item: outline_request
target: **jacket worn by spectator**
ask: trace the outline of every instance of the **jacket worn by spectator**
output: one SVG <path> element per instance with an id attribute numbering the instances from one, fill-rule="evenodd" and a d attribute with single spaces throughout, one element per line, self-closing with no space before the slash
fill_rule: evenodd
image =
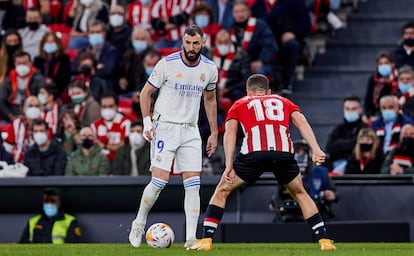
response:
<path id="1" fill-rule="evenodd" d="M 71 154 L 66 166 L 65 171 L 65 176 L 87 176 L 92 175 L 90 176 L 96 175 L 94 176 L 103 175 L 107 175 L 109 171 L 109 165 L 107 157 L 102 153 L 101 149 L 97 143 L 92 148 L 88 156 L 85 156 L 83 152 L 81 147 L 77 147 L 79 148 Z"/>
<path id="2" fill-rule="evenodd" d="M 381 169 L 381 173 L 384 174 L 390 174 L 390 168 L 391 164 L 395 163 L 399 164 L 402 168 L 404 172 L 404 174 L 414 174 L 414 145 L 406 145 L 409 147 L 403 147 L 400 143 L 399 145 L 388 153 L 384 161 Z"/>
<path id="3" fill-rule="evenodd" d="M 381 146 L 377 148 L 375 159 L 370 158 L 361 160 L 356 159 L 354 152 L 351 157 L 348 158 L 347 163 L 345 170 L 345 174 L 379 174 L 381 169 L 382 164 L 384 159 L 384 154 Z"/>
<path id="4" fill-rule="evenodd" d="M 131 157 L 131 145 L 128 143 L 122 146 L 117 150 L 113 164 L 114 168 L 113 175 L 131 175 L 132 168 Z M 134 151 L 136 158 L 136 163 L 138 171 L 138 176 L 150 175 L 149 169 L 150 167 L 150 145 L 146 142 L 142 147 Z"/>
<path id="5" fill-rule="evenodd" d="M 408 53 L 404 47 L 403 45 L 402 45 L 395 49 L 394 54 L 396 61 L 396 67 L 397 69 L 405 65 L 408 65 L 414 68 L 414 52 L 412 52 Z"/>

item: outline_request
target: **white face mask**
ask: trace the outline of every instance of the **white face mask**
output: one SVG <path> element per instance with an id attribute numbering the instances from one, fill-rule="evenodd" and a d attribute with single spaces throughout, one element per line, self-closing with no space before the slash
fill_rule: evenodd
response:
<path id="1" fill-rule="evenodd" d="M 129 140 L 131 145 L 135 148 L 141 148 L 145 143 L 145 141 L 143 137 L 140 133 L 136 132 L 133 132 L 129 134 Z"/>
<path id="2" fill-rule="evenodd" d="M 116 27 L 120 27 L 124 22 L 124 17 L 122 15 L 116 14 L 112 14 L 114 15 L 110 15 L 109 20 L 111 26 Z"/>
<path id="3" fill-rule="evenodd" d="M 47 100 L 45 95 L 39 93 L 37 97 L 41 104 L 44 105 L 47 103 Z"/>
<path id="4" fill-rule="evenodd" d="M 80 0 L 80 3 L 85 6 L 88 7 L 91 5 L 94 0 Z"/>
<path id="5" fill-rule="evenodd" d="M 33 138 L 35 142 L 38 146 L 44 145 L 47 142 L 48 138 L 45 132 L 36 132 L 35 134 L 34 132 Z"/>
<path id="6" fill-rule="evenodd" d="M 29 119 L 36 119 L 40 118 L 41 112 L 39 108 L 37 107 L 30 107 L 26 109 L 25 114 L 26 118 Z"/>
<path id="7" fill-rule="evenodd" d="M 220 55 L 224 56 L 228 54 L 230 51 L 230 45 L 224 44 L 219 44 L 218 46 L 217 44 L 217 49 Z"/>
<path id="8" fill-rule="evenodd" d="M 16 66 L 16 71 L 19 76 L 23 77 L 29 74 L 30 70 L 30 67 L 26 65 L 22 64 Z"/>
<path id="9" fill-rule="evenodd" d="M 101 109 L 101 115 L 104 120 L 109 121 L 113 120 L 116 114 L 116 111 L 114 109 L 110 108 L 103 108 L 105 109 Z"/>

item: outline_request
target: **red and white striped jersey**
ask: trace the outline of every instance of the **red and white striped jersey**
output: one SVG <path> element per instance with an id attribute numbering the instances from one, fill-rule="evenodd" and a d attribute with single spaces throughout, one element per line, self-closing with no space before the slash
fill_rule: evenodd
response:
<path id="1" fill-rule="evenodd" d="M 141 2 L 142 1 L 136 1 L 128 5 L 127 12 L 127 17 L 128 21 L 132 28 L 133 27 L 142 27 L 147 29 L 150 30 L 152 29 L 151 21 L 152 17 L 151 13 L 153 4 L 148 5 L 144 6 Z"/>
<path id="2" fill-rule="evenodd" d="M 277 95 L 266 95 L 262 96 L 246 96 L 236 101 L 230 109 L 227 116 L 226 120 L 235 119 L 241 124 L 245 136 L 242 143 L 240 153 L 245 154 L 256 151 L 277 151 L 294 153 L 293 144 L 290 136 L 289 127 L 291 114 L 295 111 L 301 111 L 299 107 L 288 99 Z"/>

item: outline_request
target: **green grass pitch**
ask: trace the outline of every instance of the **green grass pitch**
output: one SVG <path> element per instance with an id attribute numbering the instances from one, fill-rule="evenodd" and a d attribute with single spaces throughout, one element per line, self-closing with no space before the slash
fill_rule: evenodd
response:
<path id="1" fill-rule="evenodd" d="M 25 244 L 0 244 L 0 255 L 5 256 L 81 256 L 125 256 L 129 255 L 140 256 L 185 256 L 189 255 L 218 256 L 309 256 L 324 255 L 347 256 L 410 256 L 414 255 L 414 243 L 337 243 L 337 251 L 320 251 L 318 245 L 313 243 L 227 243 L 215 243 L 212 251 L 185 251 L 182 243 L 178 243 L 167 249 L 153 249 L 144 244 L 139 248 L 134 248 L 127 244 L 66 244 L 62 245 L 40 244 L 35 244 L 31 245 Z"/>

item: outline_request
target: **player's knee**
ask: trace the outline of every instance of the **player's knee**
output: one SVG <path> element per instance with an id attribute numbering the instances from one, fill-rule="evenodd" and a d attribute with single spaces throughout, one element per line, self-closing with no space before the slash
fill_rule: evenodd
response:
<path id="1" fill-rule="evenodd" d="M 200 189 L 201 182 L 200 180 L 200 176 L 194 176 L 183 180 L 183 185 L 185 190 L 188 191 L 199 191 Z"/>

